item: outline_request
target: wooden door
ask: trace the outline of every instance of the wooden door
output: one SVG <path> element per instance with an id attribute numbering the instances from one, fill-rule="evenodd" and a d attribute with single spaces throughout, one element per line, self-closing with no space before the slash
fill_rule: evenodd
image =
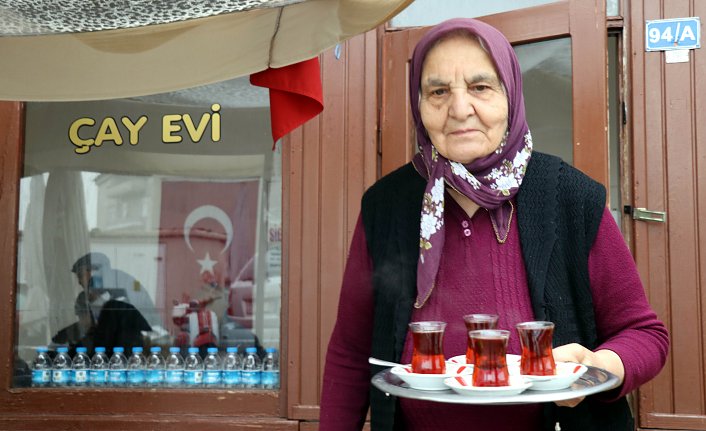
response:
<path id="1" fill-rule="evenodd" d="M 666 223 L 639 221 L 634 222 L 634 248 L 636 261 L 651 303 L 670 331 L 671 347 L 667 365 L 659 376 L 640 390 L 639 404 L 640 428 L 645 429 L 705 430 L 706 425 L 706 233 L 700 229 L 706 219 L 706 82 L 706 53 L 703 48 L 690 51 L 688 63 L 666 63 L 664 52 L 645 52 L 645 20 L 706 16 L 706 2 L 699 0 L 641 0 L 630 3 L 629 17 L 631 21 L 632 96 L 631 100 L 634 174 L 633 184 L 634 206 L 667 213 Z"/>
<path id="2" fill-rule="evenodd" d="M 574 165 L 608 187 L 608 159 L 607 110 L 594 108 L 607 106 L 606 77 L 606 46 L 607 40 L 605 10 L 605 0 L 570 0 L 479 18 L 500 30 L 515 47 L 544 41 L 570 38 L 572 80 L 570 86 L 573 97 L 570 108 L 574 113 L 570 120 L 573 133 L 568 139 Z M 383 54 L 381 121 L 381 170 L 383 175 L 408 162 L 414 153 L 415 146 L 407 95 L 407 67 L 415 45 L 425 32 L 425 27 L 387 32 L 384 37 Z M 527 112 L 531 111 L 533 107 L 528 105 Z"/>

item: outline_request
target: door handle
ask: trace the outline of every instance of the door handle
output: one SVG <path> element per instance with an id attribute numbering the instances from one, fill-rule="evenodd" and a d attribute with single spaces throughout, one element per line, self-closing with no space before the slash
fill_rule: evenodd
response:
<path id="1" fill-rule="evenodd" d="M 632 213 L 632 219 L 640 221 L 649 221 L 665 223 L 667 218 L 666 212 L 662 211 L 658 211 L 648 210 L 645 208 L 633 208 Z"/>

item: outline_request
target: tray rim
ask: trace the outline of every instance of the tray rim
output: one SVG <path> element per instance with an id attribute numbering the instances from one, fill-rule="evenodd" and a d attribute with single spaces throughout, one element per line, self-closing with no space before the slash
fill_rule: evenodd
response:
<path id="1" fill-rule="evenodd" d="M 450 389 L 439 391 L 428 391 L 408 388 L 404 386 L 404 382 L 396 376 L 390 373 L 390 369 L 383 370 L 375 374 L 371 380 L 372 385 L 387 395 L 391 395 L 406 398 L 446 403 L 490 405 L 505 405 L 538 403 L 560 401 L 591 395 L 613 389 L 619 385 L 619 380 L 617 376 L 603 369 L 587 365 L 588 370 L 570 387 L 562 390 L 546 391 L 531 390 L 531 387 L 520 394 L 507 396 L 467 396 L 459 394 Z"/>

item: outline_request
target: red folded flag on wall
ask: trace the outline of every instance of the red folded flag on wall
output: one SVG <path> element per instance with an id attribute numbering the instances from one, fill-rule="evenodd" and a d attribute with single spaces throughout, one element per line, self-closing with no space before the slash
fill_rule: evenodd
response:
<path id="1" fill-rule="evenodd" d="M 274 143 L 291 131 L 320 113 L 323 109 L 323 96 L 319 60 L 315 58 L 280 68 L 269 68 L 263 71 L 250 75 L 250 84 L 270 88 L 270 104 L 272 133 Z"/>

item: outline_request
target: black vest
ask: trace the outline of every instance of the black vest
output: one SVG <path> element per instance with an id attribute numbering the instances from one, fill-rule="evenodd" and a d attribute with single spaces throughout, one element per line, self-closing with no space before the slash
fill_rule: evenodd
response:
<path id="1" fill-rule="evenodd" d="M 516 197 L 518 227 L 533 311 L 536 320 L 549 320 L 555 324 L 554 346 L 577 342 L 590 349 L 598 345 L 588 271 L 588 258 L 605 206 L 605 187 L 553 156 L 534 152 L 521 187 Z M 362 216 L 369 253 L 372 257 L 375 310 L 372 349 L 372 357 L 398 362 L 401 356 L 416 294 L 416 281 L 421 207 L 426 183 L 411 164 L 407 164 L 374 184 L 362 197 Z M 596 402 L 589 397 L 573 409 L 556 407 L 553 403 L 545 403 L 545 429 L 553 431 L 555 423 L 559 421 L 562 430 L 621 431 L 633 430 L 632 418 L 625 399 L 609 404 Z M 396 397 L 386 395 L 375 388 L 370 389 L 372 431 L 401 429 L 397 419 Z M 373 375 L 384 368 L 372 366 L 371 371 Z"/>

